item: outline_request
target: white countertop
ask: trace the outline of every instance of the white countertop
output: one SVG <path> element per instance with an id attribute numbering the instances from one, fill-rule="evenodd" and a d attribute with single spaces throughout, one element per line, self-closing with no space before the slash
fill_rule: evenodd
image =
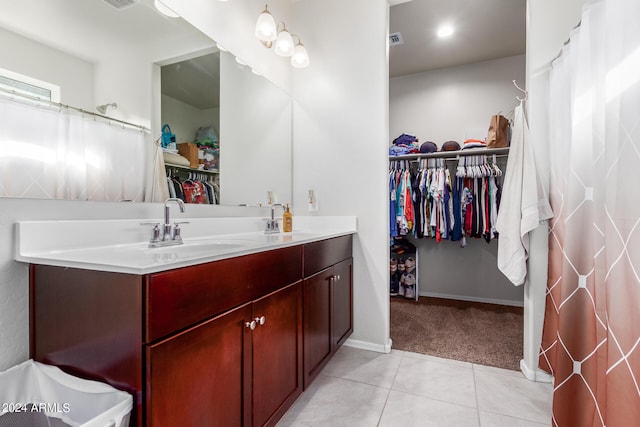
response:
<path id="1" fill-rule="evenodd" d="M 267 234 L 263 233 L 264 223 L 263 218 L 216 218 L 178 219 L 190 223 L 181 225 L 184 244 L 180 245 L 152 248 L 148 247 L 151 225 L 140 225 L 144 220 L 66 221 L 28 221 L 16 223 L 16 260 L 30 263 L 141 275 L 296 245 L 356 233 L 356 218 L 352 216 L 338 217 L 299 217 L 294 218 L 294 231 L 290 233 Z M 159 222 L 154 219 L 149 222 Z"/>

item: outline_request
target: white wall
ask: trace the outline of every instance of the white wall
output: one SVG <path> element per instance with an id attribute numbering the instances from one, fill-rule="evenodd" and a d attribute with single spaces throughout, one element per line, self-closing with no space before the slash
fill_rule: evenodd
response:
<path id="1" fill-rule="evenodd" d="M 194 51 L 199 51 L 213 46 L 213 41 L 196 31 L 189 37 L 178 40 L 173 40 L 171 44 L 148 46 L 130 45 L 127 49 L 107 44 L 103 46 L 101 60 L 94 64 L 4 29 L 0 28 L 0 67 L 61 86 L 61 103 L 95 112 L 96 105 L 117 102 L 118 108 L 108 110 L 107 115 L 119 119 L 151 128 L 154 141 L 160 134 L 159 117 L 153 117 L 154 105 L 152 101 L 152 92 L 154 88 L 152 80 L 153 63 Z"/>
<path id="2" fill-rule="evenodd" d="M 166 95 L 162 95 L 162 115 L 161 124 L 169 124 L 172 131 L 176 136 L 177 143 L 186 142 L 193 142 L 196 134 L 199 128 L 213 125 L 219 136 L 220 123 L 219 118 L 219 108 L 213 108 L 201 110 L 191 105 Z"/>
<path id="3" fill-rule="evenodd" d="M 416 135 L 421 142 L 432 141 L 440 147 L 446 140 L 457 140 L 461 145 L 469 133 L 479 139 L 486 138 L 489 123 L 491 116 L 501 111 L 504 116 L 518 105 L 515 96 L 521 94 L 513 87 L 512 80 L 517 79 L 523 86 L 525 79 L 525 55 L 520 55 L 500 59 L 391 78 L 389 86 L 389 123 L 391 140 L 403 133 Z"/>
<path id="4" fill-rule="evenodd" d="M 497 241 L 487 242 L 482 239 L 468 238 L 466 248 L 459 247 L 459 242 L 443 241 L 439 244 L 433 239 L 410 239 L 417 246 L 419 261 L 419 295 L 518 306 L 523 306 L 523 286 L 515 287 L 497 268 Z"/>
<path id="5" fill-rule="evenodd" d="M 108 109 L 108 116 L 142 125 L 151 129 L 153 141 L 160 136 L 162 123 L 159 116 L 154 116 L 156 109 L 153 96 L 155 88 L 153 79 L 155 64 L 168 59 L 182 56 L 188 52 L 196 52 L 210 49 L 213 45 L 213 41 L 198 32 L 194 31 L 193 35 L 186 39 L 182 39 L 171 44 L 147 46 L 139 46 L 133 45 L 127 49 L 120 49 L 116 46 L 113 50 L 105 52 L 100 62 L 95 65 L 95 97 L 96 105 L 115 102 L 119 105 L 116 110 Z"/>
<path id="6" fill-rule="evenodd" d="M 388 255 L 387 250 L 388 206 L 386 198 L 387 186 L 388 91 L 387 31 L 388 25 L 388 8 L 386 0 L 308 0 L 294 3 L 294 21 L 302 30 L 305 45 L 310 54 L 310 67 L 293 71 L 294 117 L 294 216 L 308 214 L 306 201 L 307 189 L 317 190 L 319 205 L 318 215 L 356 215 L 358 219 L 358 233 L 354 243 L 354 332 L 349 343 L 383 351 L 389 346 Z"/>
<path id="7" fill-rule="evenodd" d="M 525 55 L 519 55 L 494 60 L 392 78 L 389 87 L 389 116 L 390 138 L 394 138 L 404 132 L 418 136 L 421 142 L 434 141 L 439 147 L 447 140 L 455 140 L 462 144 L 469 134 L 481 139 L 486 138 L 490 117 L 500 111 L 506 116 L 519 102 L 514 98 L 521 93 L 511 84 L 514 79 L 524 86 L 525 76 Z M 418 247 L 419 261 L 419 289 L 421 295 L 426 295 L 513 305 L 523 305 L 523 288 L 513 286 L 497 268 L 497 240 L 487 244 L 484 240 L 470 239 L 466 248 L 460 248 L 458 242 L 443 241 L 438 245 L 432 238 L 411 240 Z M 482 272 L 480 279 L 477 272 Z"/>
<path id="8" fill-rule="evenodd" d="M 267 204 L 267 191 L 273 192 L 276 203 L 292 203 L 292 130 L 292 108 L 290 96 L 261 76 L 257 76 L 246 67 L 239 65 L 229 53 L 221 51 L 220 62 L 220 174 L 221 204 Z"/>
<path id="9" fill-rule="evenodd" d="M 219 43 L 227 50 L 288 93 L 291 93 L 291 66 L 288 58 L 282 58 L 275 55 L 272 49 L 267 49 L 253 36 L 256 20 L 264 8 L 265 2 L 256 0 L 246 1 L 178 0 L 163 0 L 164 3 L 201 31 Z M 268 2 L 269 10 L 277 22 L 285 22 L 289 31 L 300 35 L 306 44 L 307 31 L 305 23 L 291 20 L 291 0 L 272 0 Z"/>
<path id="10" fill-rule="evenodd" d="M 542 180 L 545 186 L 549 186 L 549 156 L 553 154 L 553 148 L 547 145 L 549 128 L 547 121 L 548 91 L 548 70 L 550 63 L 560 51 L 564 42 L 569 38 L 570 31 L 579 23 L 581 10 L 584 0 L 571 0 L 560 2 L 549 0 L 529 0 L 527 4 L 527 87 L 529 91 L 528 114 L 532 145 Z M 549 381 L 549 376 L 538 368 L 538 354 L 540 346 L 544 317 L 548 259 L 548 231 L 545 223 L 532 232 L 530 244 L 530 252 L 527 281 L 524 286 L 524 300 L 525 304 L 524 321 L 524 357 L 521 363 L 521 369 L 530 380 Z"/>
<path id="11" fill-rule="evenodd" d="M 61 103 L 74 106 L 92 111 L 95 107 L 94 100 L 94 73 L 93 64 L 14 33 L 0 27 L 0 67 L 17 73 L 60 86 L 61 90 Z"/>

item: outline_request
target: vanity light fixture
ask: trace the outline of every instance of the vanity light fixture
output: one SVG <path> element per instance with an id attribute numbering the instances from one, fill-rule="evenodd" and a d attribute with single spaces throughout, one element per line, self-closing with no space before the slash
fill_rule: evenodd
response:
<path id="1" fill-rule="evenodd" d="M 294 34 L 294 36 L 298 38 L 298 41 L 294 48 L 293 53 L 291 57 L 291 65 L 296 68 L 303 68 L 309 66 L 309 57 L 306 49 L 300 40 L 298 36 Z"/>
<path id="2" fill-rule="evenodd" d="M 157 10 L 164 15 L 168 17 L 175 18 L 179 17 L 180 15 L 175 12 L 167 6 L 160 0 L 154 0 L 154 5 Z"/>
<path id="3" fill-rule="evenodd" d="M 289 33 L 284 22 L 278 23 L 277 25 L 266 4 L 264 9 L 259 16 L 256 22 L 254 33 L 256 37 L 265 47 L 269 48 L 273 47 L 276 54 L 285 57 L 291 57 L 291 65 L 296 68 L 303 68 L 309 65 L 309 56 L 307 51 L 301 41 L 299 36 Z M 294 35 L 297 39 L 297 43 L 294 42 Z"/>
<path id="4" fill-rule="evenodd" d="M 274 50 L 277 55 L 282 56 L 288 57 L 293 55 L 294 48 L 295 46 L 291 35 L 286 28 L 283 22 L 282 24 L 283 28 L 279 32 L 277 37 L 275 41 Z"/>
<path id="5" fill-rule="evenodd" d="M 268 10 L 268 5 L 265 5 L 264 9 L 257 19 L 254 33 L 257 38 L 264 43 L 269 43 L 275 41 L 278 35 L 277 32 L 277 26 L 273 17 Z"/>
<path id="6" fill-rule="evenodd" d="M 439 28 L 437 32 L 437 36 L 440 38 L 445 38 L 450 36 L 454 33 L 454 29 L 452 25 L 446 24 L 444 24 Z"/>
<path id="7" fill-rule="evenodd" d="M 114 103 L 105 104 L 97 106 L 96 109 L 99 112 L 104 115 L 105 114 L 106 114 L 108 107 L 112 107 L 113 109 L 117 109 L 117 105 L 114 101 Z"/>

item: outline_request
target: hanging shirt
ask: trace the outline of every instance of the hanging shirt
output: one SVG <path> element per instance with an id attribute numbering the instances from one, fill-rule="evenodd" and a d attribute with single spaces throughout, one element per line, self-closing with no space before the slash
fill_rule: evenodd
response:
<path id="1" fill-rule="evenodd" d="M 174 185 L 174 183 L 171 178 L 172 177 L 167 177 L 167 183 L 169 192 L 169 196 L 172 198 L 176 198 L 176 193 Z"/>
<path id="2" fill-rule="evenodd" d="M 420 190 L 420 184 L 419 179 L 420 175 L 420 171 L 417 172 L 419 173 L 411 174 L 412 192 L 413 205 L 414 221 L 414 236 L 418 238 L 423 238 L 423 230 L 422 228 L 423 224 L 421 220 L 422 213 L 421 212 L 422 200 L 422 196 Z"/>
<path id="3" fill-rule="evenodd" d="M 182 184 L 185 200 L 186 203 L 201 204 L 203 203 L 203 197 L 201 188 L 196 181 L 188 180 Z"/>
<path id="4" fill-rule="evenodd" d="M 453 215 L 453 227 L 452 231 L 451 240 L 456 241 L 460 240 L 462 237 L 462 213 L 461 194 L 463 186 L 463 178 L 455 178 L 453 193 L 452 207 Z"/>
<path id="5" fill-rule="evenodd" d="M 406 219 L 408 229 L 408 233 L 412 231 L 414 226 L 415 220 L 415 216 L 413 206 L 413 196 L 412 191 L 411 176 L 409 171 L 405 171 L 404 176 L 405 182 L 404 189 L 405 193 L 404 204 L 404 215 Z"/>
<path id="6" fill-rule="evenodd" d="M 174 184 L 174 190 L 177 198 L 181 199 L 183 202 L 187 202 L 184 195 L 184 191 L 182 183 L 177 177 L 173 177 L 172 180 Z"/>
<path id="7" fill-rule="evenodd" d="M 389 175 L 389 197 L 390 201 L 389 205 L 390 236 L 392 238 L 398 236 L 398 225 L 396 215 L 397 210 L 396 197 L 395 171 L 391 171 Z"/>

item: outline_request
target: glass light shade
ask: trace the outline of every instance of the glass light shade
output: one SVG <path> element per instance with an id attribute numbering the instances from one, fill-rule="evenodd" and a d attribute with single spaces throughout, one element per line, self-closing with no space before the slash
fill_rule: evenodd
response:
<path id="1" fill-rule="evenodd" d="M 295 46 L 293 54 L 291 58 L 291 65 L 296 68 L 303 68 L 309 66 L 309 57 L 306 49 L 300 42 Z"/>
<path id="2" fill-rule="evenodd" d="M 169 17 L 176 18 L 180 16 L 180 15 L 176 13 L 171 9 L 165 5 L 159 0 L 154 0 L 154 5 L 157 10 L 164 15 Z"/>
<path id="3" fill-rule="evenodd" d="M 255 30 L 254 34 L 259 40 L 267 42 L 276 40 L 277 36 L 277 27 L 275 21 L 273 17 L 270 13 L 265 6 L 264 10 L 259 16 L 256 22 Z"/>
<path id="4" fill-rule="evenodd" d="M 284 56 L 287 57 L 292 55 L 294 51 L 294 43 L 290 33 L 285 28 L 279 32 L 277 38 L 275 42 L 275 53 L 280 56 Z"/>

